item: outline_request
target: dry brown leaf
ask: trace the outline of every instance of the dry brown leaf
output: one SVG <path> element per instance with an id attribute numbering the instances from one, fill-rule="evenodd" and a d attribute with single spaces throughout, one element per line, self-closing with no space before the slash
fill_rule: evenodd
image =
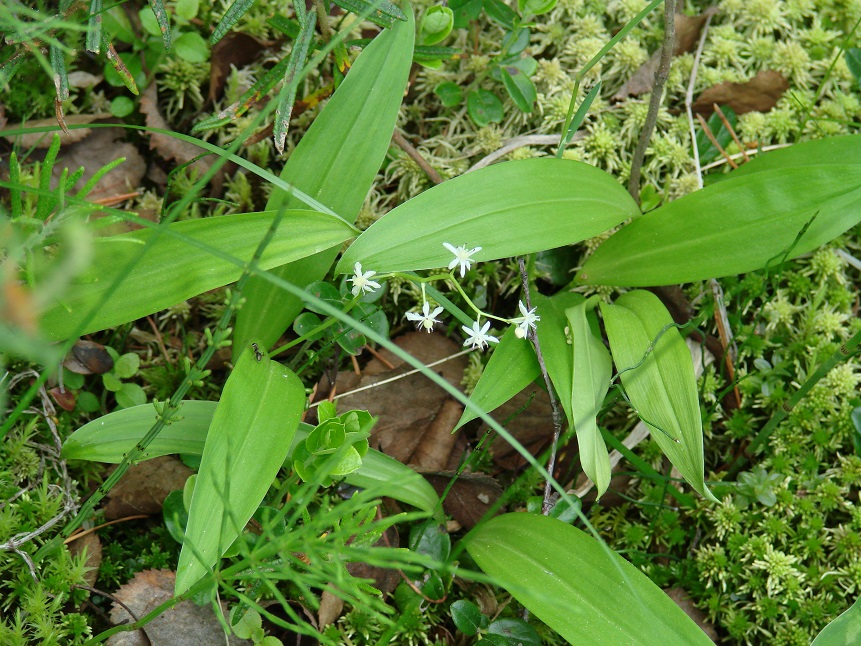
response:
<path id="1" fill-rule="evenodd" d="M 95 201 L 130 193 L 138 188 L 146 170 L 146 164 L 135 146 L 125 140 L 125 131 L 120 128 L 100 128 L 91 130 L 85 138 L 71 145 L 62 148 L 52 173 L 55 185 L 65 167 L 72 171 L 80 167 L 85 169 L 84 174 L 74 187 L 80 189 L 101 167 L 121 157 L 126 160 L 103 176 L 85 199 Z M 66 121 L 71 124 L 71 118 L 77 115 L 70 115 Z M 83 131 L 72 129 L 72 134 Z"/>
<path id="2" fill-rule="evenodd" d="M 778 72 L 771 70 L 764 70 L 757 73 L 755 77 L 746 83 L 737 83 L 725 82 L 711 87 L 702 92 L 692 106 L 693 111 L 702 115 L 707 119 L 714 111 L 713 105 L 730 106 L 738 115 L 753 111 L 764 112 L 771 110 L 787 89 L 789 85 L 788 81 Z"/>
<path id="3" fill-rule="evenodd" d="M 552 412 L 546 391 L 534 385 L 522 391 L 509 401 L 496 409 L 493 414 L 494 419 L 500 422 L 532 455 L 536 455 L 549 445 L 553 433 Z M 491 452 L 497 465 L 504 469 L 518 469 L 527 464 L 521 455 L 501 437 L 494 437 L 491 446 Z M 483 431 L 488 430 L 487 425 L 482 426 Z M 515 416 L 507 423 L 505 421 L 511 416 Z"/>
<path id="4" fill-rule="evenodd" d="M 74 409 L 76 402 L 76 395 L 70 390 L 57 386 L 52 388 L 48 391 L 51 396 L 54 400 L 62 409 L 70 412 Z"/>
<path id="5" fill-rule="evenodd" d="M 212 47 L 211 58 L 209 93 L 209 100 L 214 101 L 221 98 L 223 88 L 232 66 L 239 69 L 253 62 L 268 45 L 252 36 L 241 32 L 232 31 L 227 34 Z"/>
<path id="6" fill-rule="evenodd" d="M 114 360 L 102 344 L 80 338 L 74 345 L 63 361 L 63 366 L 73 373 L 82 374 L 103 374 L 109 372 L 114 366 Z"/>
<path id="7" fill-rule="evenodd" d="M 209 646 L 226 643 L 225 634 L 210 604 L 200 606 L 186 599 L 158 616 L 145 626 L 146 638 L 139 631 L 119 633 L 110 637 L 107 642 L 108 646 Z M 138 619 L 174 597 L 175 573 L 167 570 L 149 570 L 138 573 L 131 581 L 120 588 L 115 596 L 131 609 Z M 114 625 L 135 621 L 121 605 L 114 603 L 109 616 Z M 240 639 L 231 634 L 227 643 L 234 646 L 251 645 L 252 641 Z M 227 605 L 222 603 L 222 612 L 227 615 Z"/>
<path id="8" fill-rule="evenodd" d="M 150 142 L 150 148 L 155 151 L 166 160 L 174 161 L 179 165 L 184 164 L 198 157 L 207 151 L 195 145 L 171 136 L 156 132 L 149 132 Z M 142 94 L 140 101 L 140 112 L 145 115 L 146 125 L 151 128 L 166 130 L 172 130 L 158 110 L 158 96 L 156 86 L 153 82 Z M 199 176 L 204 174 L 214 162 L 211 155 L 195 161 L 192 166 L 198 170 Z"/>
<path id="9" fill-rule="evenodd" d="M 346 567 L 351 576 L 359 578 L 372 580 L 374 586 L 385 594 L 393 591 L 401 581 L 401 576 L 397 570 L 372 565 L 359 561 L 347 563 Z M 373 546 L 378 547 L 390 547 L 395 548 L 400 547 L 398 530 L 394 526 L 387 529 L 384 534 Z"/>
<path id="10" fill-rule="evenodd" d="M 680 13 L 675 14 L 675 32 L 674 57 L 692 51 L 697 47 L 702 28 L 708 16 L 717 12 L 717 7 L 711 7 L 702 14 L 697 16 L 688 16 Z M 649 93 L 653 88 L 655 76 L 660 61 L 661 51 L 660 46 L 651 56 L 615 94 L 612 99 L 616 101 L 622 100 L 630 96 L 638 96 Z"/>
<path id="11" fill-rule="evenodd" d="M 463 412 L 463 407 L 456 401 L 447 398 L 422 437 L 411 457 L 409 464 L 421 469 L 434 470 L 441 470 L 447 468 L 459 435 L 452 433 Z"/>
<path id="12" fill-rule="evenodd" d="M 490 476 L 479 474 L 470 474 L 464 473 L 457 477 L 443 502 L 443 508 L 446 514 L 450 515 L 468 530 L 474 527 L 497 501 L 504 491 L 495 479 Z M 456 472 L 443 472 L 431 473 L 421 472 L 432 485 L 438 494 L 442 495 L 454 476 Z"/>
<path id="13" fill-rule="evenodd" d="M 344 411 L 353 409 L 368 410 L 380 419 L 371 434 L 370 445 L 404 463 L 408 462 L 448 397 L 447 393 L 420 374 L 413 374 L 393 382 L 345 396 L 338 400 L 338 409 Z M 425 363 L 430 363 L 457 353 L 460 346 L 440 335 L 411 332 L 395 340 L 397 345 Z M 381 353 L 396 369 L 390 370 L 381 362 L 375 359 L 370 362 L 359 379 L 351 371 L 338 373 L 337 381 L 338 393 L 345 393 L 355 388 L 370 385 L 410 371 L 412 367 L 404 364 L 391 353 L 382 349 Z M 458 357 L 433 368 L 453 385 L 458 387 L 466 364 L 466 357 Z M 325 379 L 320 388 L 326 387 Z"/>
<path id="14" fill-rule="evenodd" d="M 22 149 L 37 148 L 49 148 L 53 139 L 54 132 L 37 132 L 20 135 L 7 136 L 6 140 L 18 142 Z M 69 115 L 65 116 L 65 123 L 70 126 L 89 124 L 99 120 L 113 118 L 110 113 L 99 113 L 91 115 L 83 114 Z M 82 140 L 89 136 L 92 130 L 87 128 L 72 129 L 67 133 L 61 131 L 57 132 L 63 145 L 69 145 Z M 58 125 L 55 116 L 44 119 L 28 121 L 25 126 L 34 128 L 53 127 Z"/>
<path id="15" fill-rule="evenodd" d="M 89 569 L 83 574 L 85 582 L 91 587 L 95 586 L 98 576 L 98 569 L 102 560 L 102 549 L 100 540 L 98 536 L 95 532 L 89 532 L 68 544 L 68 548 L 71 555 L 77 557 L 86 550 L 86 554 L 85 567 Z"/>
<path id="16" fill-rule="evenodd" d="M 154 514 L 160 512 L 164 500 L 171 491 L 182 489 L 187 478 L 194 472 L 183 464 L 178 458 L 171 456 L 162 456 L 133 465 L 114 488 L 110 491 L 108 503 L 104 507 L 105 519 L 115 519 L 137 514 Z"/>

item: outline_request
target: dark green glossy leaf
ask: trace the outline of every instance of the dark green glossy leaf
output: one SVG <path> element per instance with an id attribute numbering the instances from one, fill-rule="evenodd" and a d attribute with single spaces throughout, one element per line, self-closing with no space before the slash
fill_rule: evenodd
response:
<path id="1" fill-rule="evenodd" d="M 455 83 L 451 82 L 444 82 L 439 84 L 434 88 L 434 92 L 440 99 L 443 105 L 447 107 L 454 107 L 461 104 L 463 100 L 463 92 L 461 87 Z"/>
<path id="2" fill-rule="evenodd" d="M 507 92 L 517 107 L 524 112 L 531 112 L 537 97 L 537 92 L 535 87 L 531 80 L 518 68 L 513 66 L 501 66 L 502 80 Z"/>
<path id="3" fill-rule="evenodd" d="M 504 116 L 503 105 L 499 98 L 489 91 L 483 89 L 479 89 L 469 93 L 467 100 L 467 107 L 470 117 L 479 127 L 483 127 L 492 122 L 496 123 L 501 122 Z"/>

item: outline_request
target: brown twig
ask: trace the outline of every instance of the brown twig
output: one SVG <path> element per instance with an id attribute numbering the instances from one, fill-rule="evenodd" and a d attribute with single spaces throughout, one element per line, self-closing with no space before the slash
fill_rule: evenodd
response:
<path id="1" fill-rule="evenodd" d="M 551 406 L 554 431 L 548 461 L 547 470 L 549 477 L 546 482 L 542 507 L 542 513 L 547 516 L 552 508 L 551 499 L 552 486 L 550 480 L 553 476 L 558 448 L 558 444 L 562 429 L 562 414 L 545 364 L 538 337 L 534 330 L 530 329 L 528 333 L 528 337 L 532 343 L 535 350 L 537 359 L 547 390 Z M 527 310 L 532 310 L 529 288 L 529 279 L 524 260 L 522 256 L 517 258 Z"/>
<path id="2" fill-rule="evenodd" d="M 392 141 L 406 153 L 426 174 L 431 181 L 436 185 L 443 183 L 443 179 L 439 174 L 424 158 L 415 147 L 412 146 L 400 132 L 396 129 L 393 134 Z"/>
<path id="3" fill-rule="evenodd" d="M 702 115 L 697 112 L 696 117 L 704 133 L 709 140 L 719 151 L 733 169 L 737 169 L 738 165 L 732 160 L 729 154 L 721 145 L 717 140 Z"/>
<path id="4" fill-rule="evenodd" d="M 642 166 L 647 148 L 656 124 L 659 110 L 662 100 L 664 87 L 669 74 L 673 53 L 675 37 L 675 12 L 676 0 L 665 0 L 664 18 L 665 22 L 665 30 L 659 66 L 655 74 L 655 81 L 651 95 L 648 112 L 638 143 L 633 156 L 630 176 L 628 184 L 628 193 L 639 203 L 639 188 Z"/>
<path id="5" fill-rule="evenodd" d="M 726 117 L 719 105 L 714 102 L 713 107 L 725 127 L 731 136 L 736 145 L 738 146 L 744 157 L 745 162 L 751 161 L 744 146 L 738 137 L 734 129 Z"/>

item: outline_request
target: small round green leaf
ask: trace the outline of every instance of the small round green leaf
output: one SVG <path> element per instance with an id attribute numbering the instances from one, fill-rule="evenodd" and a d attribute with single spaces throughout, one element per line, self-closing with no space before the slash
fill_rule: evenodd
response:
<path id="1" fill-rule="evenodd" d="M 163 517 L 165 525 L 172 538 L 178 543 L 182 543 L 188 519 L 187 512 L 183 500 L 183 491 L 176 490 L 169 493 L 165 499 L 162 506 Z"/>
<path id="2" fill-rule="evenodd" d="M 138 372 L 140 365 L 140 357 L 134 353 L 127 353 L 119 357 L 114 366 L 114 373 L 121 379 L 128 379 L 134 376 Z"/>
<path id="3" fill-rule="evenodd" d="M 519 619 L 507 618 L 509 619 L 499 619 L 490 624 L 487 631 L 491 635 L 498 635 L 506 638 L 507 642 L 510 646 L 540 646 L 541 642 L 539 637 L 534 628 L 527 623 Z"/>
<path id="4" fill-rule="evenodd" d="M 442 6 L 432 6 L 427 11 L 421 21 L 419 32 L 419 40 L 420 44 L 429 45 L 437 44 L 446 38 L 452 30 L 454 22 L 454 15 L 450 8 Z"/>
<path id="5" fill-rule="evenodd" d="M 203 38 L 196 32 L 187 32 L 180 35 L 175 41 L 174 46 L 176 54 L 181 58 L 192 63 L 203 63 L 209 59 L 210 50 L 209 46 Z"/>
<path id="6" fill-rule="evenodd" d="M 122 382 L 111 372 L 102 375 L 103 384 L 106 389 L 111 392 L 118 392 L 122 387 Z"/>
<path id="7" fill-rule="evenodd" d="M 478 127 L 483 127 L 491 123 L 496 123 L 501 122 L 504 117 L 503 105 L 501 100 L 495 94 L 483 89 L 479 89 L 469 93 L 467 100 L 467 107 L 470 117 Z"/>
<path id="8" fill-rule="evenodd" d="M 463 100 L 463 92 L 460 86 L 453 82 L 443 82 L 434 87 L 434 92 L 439 98 L 443 105 L 450 108 L 461 104 Z"/>
<path id="9" fill-rule="evenodd" d="M 118 96 L 111 101 L 110 108 L 110 113 L 117 118 L 122 118 L 128 116 L 134 112 L 134 104 L 133 100 L 126 96 Z"/>
<path id="10" fill-rule="evenodd" d="M 174 11 L 176 16 L 184 20 L 189 21 L 197 16 L 199 9 L 199 0 L 178 0 L 175 5 Z"/>
<path id="11" fill-rule="evenodd" d="M 473 636 L 487 623 L 487 619 L 481 612 L 478 606 L 467 600 L 461 599 L 452 603 L 450 610 L 452 619 L 456 627 L 467 636 Z"/>
<path id="12" fill-rule="evenodd" d="M 133 383 L 123 383 L 121 388 L 115 395 L 117 404 L 124 408 L 129 408 L 135 406 L 141 405 L 146 403 L 147 398 L 145 393 L 140 385 Z"/>

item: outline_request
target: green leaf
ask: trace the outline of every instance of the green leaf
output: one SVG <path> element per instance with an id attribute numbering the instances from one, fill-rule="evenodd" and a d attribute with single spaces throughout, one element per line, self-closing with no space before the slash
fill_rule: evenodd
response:
<path id="1" fill-rule="evenodd" d="M 192 498 L 187 529 L 177 568 L 175 592 L 180 595 L 216 567 L 221 556 L 229 548 L 258 507 L 288 455 L 305 403 L 304 386 L 295 374 L 283 365 L 267 358 L 258 361 L 248 345 L 225 384 L 208 433 Z"/>
<path id="2" fill-rule="evenodd" d="M 420 36 L 419 41 L 422 45 L 434 45 L 445 39 L 449 34 L 453 28 L 454 18 L 452 10 L 447 7 L 437 5 L 428 8 L 421 20 L 419 31 Z"/>
<path id="3" fill-rule="evenodd" d="M 518 6 L 521 12 L 524 16 L 533 15 L 535 16 L 547 13 L 553 9 L 557 5 L 557 0 L 518 0 Z"/>
<path id="4" fill-rule="evenodd" d="M 539 636 L 533 627 L 521 619 L 511 618 L 504 618 L 493 621 L 488 627 L 488 635 L 498 635 L 504 637 L 508 646 L 541 646 L 541 641 Z"/>
<path id="5" fill-rule="evenodd" d="M 177 17 L 181 18 L 182 20 L 189 21 L 197 17 L 199 9 L 199 0 L 177 0 L 174 11 Z"/>
<path id="6" fill-rule="evenodd" d="M 594 311 L 587 312 L 587 303 L 583 302 L 565 311 L 572 339 L 573 355 L 573 376 L 570 405 L 579 447 L 579 456 L 584 471 L 595 484 L 598 498 L 606 491 L 610 483 L 611 469 L 608 452 L 597 423 L 597 416 L 609 388 L 612 375 L 612 359 L 602 340 L 592 329 L 597 329 L 597 321 L 590 321 L 594 316 Z"/>
<path id="7" fill-rule="evenodd" d="M 489 413 L 512 398 L 542 374 L 531 344 L 527 339 L 520 339 L 515 336 L 516 327 L 511 326 L 504 334 L 495 348 L 470 397 L 471 401 Z M 456 430 L 478 416 L 472 409 L 466 407 L 454 430 Z"/>
<path id="8" fill-rule="evenodd" d="M 175 40 L 175 53 L 181 58 L 191 63 L 203 63 L 209 59 L 210 51 L 209 46 L 205 40 L 196 32 L 184 32 Z"/>
<path id="9" fill-rule="evenodd" d="M 149 4 L 156 19 L 161 33 L 165 49 L 169 51 L 171 47 L 171 37 L 170 22 L 164 4 L 162 0 L 149 0 Z"/>
<path id="10" fill-rule="evenodd" d="M 586 299 L 580 294 L 562 291 L 549 298 L 536 293 L 532 295 L 532 303 L 536 308 L 541 320 L 535 325 L 547 371 L 567 418 L 569 425 L 573 425 L 572 399 L 570 395 L 573 388 L 573 357 L 570 340 L 565 331 L 568 323 L 565 313 L 567 309 L 581 303 Z"/>
<path id="11" fill-rule="evenodd" d="M 861 49 L 857 48 L 848 48 L 844 53 L 844 55 L 847 66 L 857 81 L 861 82 Z"/>
<path id="12" fill-rule="evenodd" d="M 689 484 L 699 493 L 710 500 L 718 502 L 704 482 L 703 434 L 695 373 L 689 350 L 666 308 L 654 294 L 640 289 L 623 295 L 613 304 L 600 303 L 601 310 L 614 361 L 631 404 L 648 426 L 653 438 Z"/>
<path id="13" fill-rule="evenodd" d="M 520 69 L 514 66 L 502 66 L 500 69 L 503 83 L 510 97 L 517 107 L 523 112 L 531 112 L 537 97 L 537 92 L 535 87 L 530 78 L 523 73 Z"/>
<path id="14" fill-rule="evenodd" d="M 442 104 L 447 107 L 454 107 L 460 104 L 463 100 L 463 92 L 461 87 L 455 83 L 449 81 L 438 84 L 434 89 L 434 92 L 439 98 Z"/>
<path id="15" fill-rule="evenodd" d="M 473 20 L 477 19 L 481 12 L 482 6 L 482 0 L 450 0 L 447 5 L 454 11 L 454 27 L 459 29 L 467 27 L 468 23 Z"/>
<path id="16" fill-rule="evenodd" d="M 119 463 L 156 422 L 156 410 L 148 404 L 113 412 L 90 422 L 73 433 L 63 444 L 62 454 L 65 459 Z M 372 449 L 367 452 L 359 470 L 346 476 L 345 480 L 348 484 L 378 491 L 384 495 L 416 507 L 427 512 L 434 511 L 439 498 L 430 484 L 418 473 L 394 459 Z M 210 425 L 217 406 L 216 402 L 187 400 L 182 403 L 178 418 L 174 418 L 147 447 L 145 459 L 172 454 L 201 455 Z M 293 439 L 290 455 L 300 442 L 304 442 L 313 427 L 307 424 L 301 424 Z M 81 392 L 79 400 L 86 394 Z"/>
<path id="17" fill-rule="evenodd" d="M 636 204 L 622 187 L 609 175 L 585 163 L 551 158 L 539 158 L 501 163 L 466 174 L 429 189 L 386 214 L 360 235 L 343 256 L 336 269 L 337 273 L 350 273 L 356 262 L 361 262 L 364 268 L 378 272 L 405 271 L 446 267 L 453 257 L 442 243 L 483 248 L 472 258 L 483 261 L 524 254 L 575 243 L 596 235 L 638 213 Z"/>
<path id="18" fill-rule="evenodd" d="M 663 646 L 674 644 L 711 646 L 712 642 L 678 606 L 637 568 L 580 530 L 557 520 L 530 513 L 509 513 L 492 519 L 476 528 L 464 538 L 468 552 L 479 566 L 541 620 L 570 644 L 636 644 L 640 646 Z"/>
<path id="19" fill-rule="evenodd" d="M 407 16 L 395 5 L 385 0 L 373 0 L 369 2 L 366 0 L 333 0 L 334 3 L 344 9 L 358 15 L 364 16 L 368 20 L 384 28 L 392 28 L 396 21 L 407 21 Z"/>
<path id="20" fill-rule="evenodd" d="M 107 301 L 102 304 L 102 299 L 116 277 L 123 273 L 129 260 L 136 257 L 154 234 L 154 229 L 144 229 L 127 234 L 97 239 L 94 259 L 88 271 L 66 290 L 61 301 L 48 308 L 40 317 L 40 326 L 46 337 L 55 340 L 65 339 L 74 333 L 87 334 L 148 315 L 204 292 L 237 280 L 242 272 L 241 264 L 249 261 L 271 224 L 272 212 L 260 212 L 171 223 L 139 260 Z M 352 228 L 340 220 L 315 211 L 289 210 L 258 264 L 263 270 L 305 257 L 344 241 L 352 235 Z M 81 322 L 97 306 L 98 310 L 83 329 L 78 329 Z M 196 245 L 209 245 L 221 255 L 216 255 Z M 239 265 L 225 259 L 229 255 L 238 259 Z M 183 235 L 181 240 L 170 233 Z"/>
<path id="21" fill-rule="evenodd" d="M 299 38 L 295 42 L 290 52 L 288 69 L 285 75 L 280 99 L 276 112 L 273 135 L 276 148 L 279 154 L 283 154 L 288 128 L 294 105 L 298 84 L 299 74 L 305 65 L 309 49 L 315 32 L 316 18 L 316 12 L 308 12 L 305 16 Z"/>
<path id="22" fill-rule="evenodd" d="M 487 619 L 481 612 L 478 606 L 468 600 L 460 599 L 451 604 L 450 611 L 452 619 L 456 627 L 467 636 L 473 636 L 477 634 L 478 630 L 484 627 L 487 623 Z"/>
<path id="23" fill-rule="evenodd" d="M 144 391 L 141 386 L 135 383 L 123 383 L 119 391 L 116 392 L 115 397 L 118 405 L 123 408 L 127 408 L 139 405 L 145 404 L 147 399 Z"/>
<path id="24" fill-rule="evenodd" d="M 773 267 L 784 255 L 793 258 L 813 250 L 861 222 L 861 138 L 847 136 L 808 142 L 768 153 L 732 172 L 726 180 L 671 202 L 635 220 L 605 241 L 586 262 L 576 279 L 578 283 L 629 286 L 667 285 L 760 270 L 770 263 Z"/>
<path id="25" fill-rule="evenodd" d="M 591 88 L 578 108 L 571 121 L 568 128 L 567 134 L 563 143 L 563 147 L 569 143 L 585 118 L 586 115 L 594 100 L 599 94 L 602 83 L 601 79 Z"/>
<path id="26" fill-rule="evenodd" d="M 514 10 L 501 0 L 483 0 L 483 6 L 486 13 L 490 19 L 501 25 L 510 31 L 514 29 L 515 23 L 519 18 Z"/>
<path id="27" fill-rule="evenodd" d="M 235 0 L 224 14 L 210 37 L 209 44 L 214 45 L 235 25 L 255 2 L 255 0 Z"/>
<path id="28" fill-rule="evenodd" d="M 411 64 L 414 33 L 412 11 L 408 4 L 404 7 L 409 20 L 383 32 L 368 45 L 355 62 L 349 73 L 290 156 L 281 174 L 281 178 L 314 197 L 347 220 L 355 221 L 389 147 Z M 280 290 L 264 280 L 251 277 L 244 292 L 247 301 L 237 316 L 235 335 L 237 347 L 257 338 L 264 347 L 270 347 L 290 325 L 303 307 L 301 300 Z M 300 262 L 284 265 L 272 273 L 302 287 L 323 277 L 329 269 L 339 250 L 337 241 L 326 250 Z M 294 206 L 300 203 L 283 191 L 274 190 L 266 207 L 273 209 L 283 205 Z"/>
<path id="29" fill-rule="evenodd" d="M 134 376 L 138 372 L 140 365 L 140 357 L 135 353 L 126 353 L 118 358 L 114 365 L 114 372 L 116 376 L 122 379 L 128 379 Z"/>
<path id="30" fill-rule="evenodd" d="M 501 122 L 504 116 L 503 106 L 501 101 L 495 94 L 483 89 L 479 89 L 469 93 L 467 100 L 467 107 L 470 117 L 479 127 L 483 127 L 492 122 L 496 123 Z"/>
<path id="31" fill-rule="evenodd" d="M 861 597 L 854 602 L 852 606 L 824 627 L 810 646 L 852 646 L 858 643 L 859 635 L 861 635 Z"/>

